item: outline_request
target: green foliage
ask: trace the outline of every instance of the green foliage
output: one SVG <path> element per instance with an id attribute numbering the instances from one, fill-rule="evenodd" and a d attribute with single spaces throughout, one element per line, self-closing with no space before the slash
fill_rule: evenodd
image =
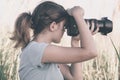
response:
<path id="1" fill-rule="evenodd" d="M 5 74 L 5 67 L 6 67 L 8 66 L 5 66 L 3 61 L 1 59 L 3 55 L 1 53 L 0 56 L 0 80 L 7 80 L 7 75 Z M 7 71 L 8 68 L 6 68 Z"/>
<path id="2" fill-rule="evenodd" d="M 110 38 L 112 44 L 114 49 L 115 49 L 116 54 L 119 60 L 120 63 L 120 57 L 119 52 L 115 46 L 115 45 L 112 39 Z"/>

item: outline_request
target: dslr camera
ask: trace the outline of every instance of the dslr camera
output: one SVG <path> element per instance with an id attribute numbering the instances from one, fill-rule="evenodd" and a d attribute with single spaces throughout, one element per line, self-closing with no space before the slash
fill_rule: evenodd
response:
<path id="1" fill-rule="evenodd" d="M 92 25 L 92 21 L 94 24 L 94 32 L 98 27 L 99 29 L 98 33 L 99 31 L 102 35 L 106 35 L 111 32 L 112 32 L 113 26 L 113 24 L 111 20 L 110 21 L 107 17 L 103 17 L 99 20 L 92 18 L 94 19 L 85 19 L 85 21 L 89 23 L 90 27 L 89 25 L 89 29 L 90 29 Z M 67 34 L 67 35 L 72 36 L 77 36 L 79 33 L 78 28 L 76 22 L 72 16 L 68 16 L 68 23 L 66 24 Z"/>

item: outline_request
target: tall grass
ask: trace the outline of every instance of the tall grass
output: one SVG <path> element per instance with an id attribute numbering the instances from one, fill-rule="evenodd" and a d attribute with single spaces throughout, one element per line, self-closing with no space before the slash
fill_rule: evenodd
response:
<path id="1" fill-rule="evenodd" d="M 115 51 L 119 61 L 120 61 L 120 54 L 118 53 L 120 53 L 115 46 L 115 45 L 112 39 L 110 38 L 112 44 L 114 49 L 115 49 Z"/>
<path id="2" fill-rule="evenodd" d="M 116 72 L 118 68 L 118 64 L 117 63 L 118 61 L 116 59 L 117 56 L 112 56 L 108 54 L 105 50 L 100 50 L 99 53 L 100 54 L 97 58 L 83 63 L 83 74 L 84 80 L 115 80 L 119 79 L 115 77 L 118 77 L 117 73 L 119 72 Z M 20 52 L 20 49 L 16 50 L 13 47 L 13 43 L 9 40 L 9 36 L 8 35 L 10 34 L 6 33 L 8 34 L 0 34 L 1 38 L 0 39 L 0 80 L 19 80 L 18 74 L 19 58 L 18 56 Z"/>
<path id="3" fill-rule="evenodd" d="M 18 56 L 19 50 L 15 50 L 13 47 L 13 43 L 9 40 L 9 34 L 3 33 L 1 33 L 0 36 L 1 36 L 0 41 L 0 80 L 18 80 L 18 58 L 19 60 Z"/>
<path id="4" fill-rule="evenodd" d="M 112 52 L 111 48 L 109 47 L 107 48 L 111 50 L 105 50 L 105 48 L 101 49 L 98 45 L 97 47 L 99 48 L 98 51 L 98 55 L 99 53 L 98 57 L 92 60 L 84 62 L 83 65 L 83 74 L 84 80 L 118 80 L 118 61 L 115 51 L 112 55 L 111 53 L 109 55 L 109 52 Z M 14 43 L 10 41 L 9 36 L 11 34 L 7 33 L 0 33 L 1 38 L 0 39 L 0 80 L 19 80 L 18 74 L 19 58 L 20 49 L 15 50 L 13 47 Z M 104 45 L 102 44 L 104 43 L 103 39 L 101 39 L 101 43 L 102 41 L 103 43 L 101 44 L 103 48 Z M 109 41 L 107 37 L 107 40 L 109 43 L 110 39 Z M 113 46 L 112 47 L 114 50 Z"/>
<path id="5" fill-rule="evenodd" d="M 117 51 L 117 47 L 116 49 L 115 45 L 112 39 L 110 37 L 111 41 L 111 44 L 112 42 L 113 48 L 114 48 L 119 61 L 118 71 L 118 75 L 119 79 L 120 80 L 120 49 L 119 47 Z"/>
<path id="6" fill-rule="evenodd" d="M 98 48 L 98 56 L 97 58 L 90 61 L 84 62 L 83 69 L 84 80 L 118 80 L 118 62 L 119 62 L 118 58 L 116 54 L 117 54 L 114 47 L 113 46 L 113 45 L 110 40 L 109 37 L 102 36 L 102 37 L 102 39 L 101 37 L 101 36 L 99 36 L 101 39 L 97 39 L 99 40 L 98 41 L 97 45 L 100 45 L 96 47 Z"/>
<path id="7" fill-rule="evenodd" d="M 120 80 L 120 78 L 118 79 L 118 69 L 119 67 L 119 74 L 120 72 L 120 68 L 118 59 L 120 51 L 120 47 L 117 46 L 113 47 L 113 45 L 109 39 L 108 38 L 99 36 L 98 35 L 96 43 L 99 45 L 97 45 L 98 51 L 98 57 L 92 60 L 84 62 L 83 65 L 83 74 L 84 80 L 115 80 Z M 0 32 L 0 80 L 19 80 L 18 74 L 19 58 L 20 49 L 15 50 L 13 47 L 13 43 L 9 40 L 9 35 L 11 34 L 3 32 Z M 114 18 L 114 34 L 112 40 L 114 37 L 113 43 L 116 43 L 117 45 L 117 42 L 120 41 L 119 31 L 120 29 L 118 26 L 120 25 L 120 0 L 119 0 L 115 10 L 113 18 Z M 8 1 L 10 2 L 8 3 L 7 4 L 11 3 L 12 4 L 18 4 L 18 7 L 20 7 L 18 3 L 20 3 L 21 2 L 16 3 L 17 0 L 13 0 L 13 2 Z M 16 9 L 14 11 L 18 12 L 20 10 L 14 6 L 10 7 L 9 7 L 13 13 L 12 9 L 15 7 Z M 67 37 L 67 41 L 66 38 L 63 43 L 64 44 L 66 45 L 68 43 L 69 45 L 69 41 Z M 29 7 L 27 6 L 23 7 L 24 5 L 22 7 L 22 9 L 25 9 Z M 27 1 L 24 2 L 23 0 L 24 4 L 26 2 L 28 5 L 28 2 Z M 103 6 L 101 9 L 104 8 Z M 36 0 L 32 1 L 33 2 Z M 8 10 L 7 8 L 6 10 Z M 16 11 L 17 9 L 18 11 Z M 104 39 L 106 38 L 106 40 Z M 118 41 L 116 40 L 118 39 Z M 120 77 L 120 73 L 119 75 Z M 119 39 L 118 38 L 119 37 Z"/>

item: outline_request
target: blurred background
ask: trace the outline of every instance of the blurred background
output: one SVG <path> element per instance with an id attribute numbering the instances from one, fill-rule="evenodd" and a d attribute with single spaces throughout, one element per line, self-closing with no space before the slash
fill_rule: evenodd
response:
<path id="1" fill-rule="evenodd" d="M 92 60 L 91 60 L 84 62 L 83 63 L 83 72 L 84 80 L 120 80 L 119 78 L 120 76 L 119 61 L 118 56 L 119 58 L 120 48 L 120 0 L 50 0 L 56 2 L 64 6 L 65 9 L 71 8 L 71 7 L 80 5 L 85 10 L 85 14 L 84 18 L 87 19 L 93 18 L 100 19 L 102 18 L 100 17 L 109 17 L 107 18 L 113 21 L 113 31 L 105 36 L 98 33 L 93 36 L 95 40 L 97 46 L 98 52 L 98 57 Z M 13 48 L 13 42 L 10 41 L 9 38 L 14 29 L 14 24 L 16 19 L 20 13 L 25 12 L 32 12 L 33 10 L 36 6 L 37 5 L 46 0 L 0 0 L 0 80 L 19 80 L 18 74 L 19 58 L 20 49 L 17 49 L 17 50 Z M 60 44 L 55 44 L 57 45 L 66 46 L 70 46 L 70 38 L 72 38 L 65 33 L 62 40 Z M 112 39 L 113 43 L 111 42 Z M 113 45 L 114 43 L 115 47 Z"/>

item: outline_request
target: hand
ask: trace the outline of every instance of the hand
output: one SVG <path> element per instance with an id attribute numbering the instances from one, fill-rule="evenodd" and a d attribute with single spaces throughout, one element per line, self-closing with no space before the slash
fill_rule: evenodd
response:
<path id="1" fill-rule="evenodd" d="M 97 29 L 94 31 L 95 26 L 93 25 L 95 24 L 92 20 L 91 29 L 90 30 L 92 35 L 96 34 L 97 32 L 98 34 L 99 28 L 98 26 Z M 88 21 L 87 24 L 89 28 L 90 26 L 89 22 Z"/>
<path id="2" fill-rule="evenodd" d="M 82 17 L 83 15 L 84 17 L 84 12 L 83 8 L 82 8 L 79 6 L 74 6 L 73 8 L 69 9 L 67 9 L 68 14 L 72 16 L 77 16 L 77 15 Z"/>
<path id="3" fill-rule="evenodd" d="M 71 46 L 74 47 L 79 47 L 80 43 L 80 34 L 76 35 L 78 36 L 73 36 L 71 39 Z M 95 35 L 97 32 L 98 34 L 99 28 L 98 26 L 97 29 L 94 31 L 95 26 L 93 25 L 95 24 L 92 20 L 91 29 L 90 30 L 92 35 Z M 87 24 L 89 28 L 90 26 L 89 22 L 88 21 Z"/>

